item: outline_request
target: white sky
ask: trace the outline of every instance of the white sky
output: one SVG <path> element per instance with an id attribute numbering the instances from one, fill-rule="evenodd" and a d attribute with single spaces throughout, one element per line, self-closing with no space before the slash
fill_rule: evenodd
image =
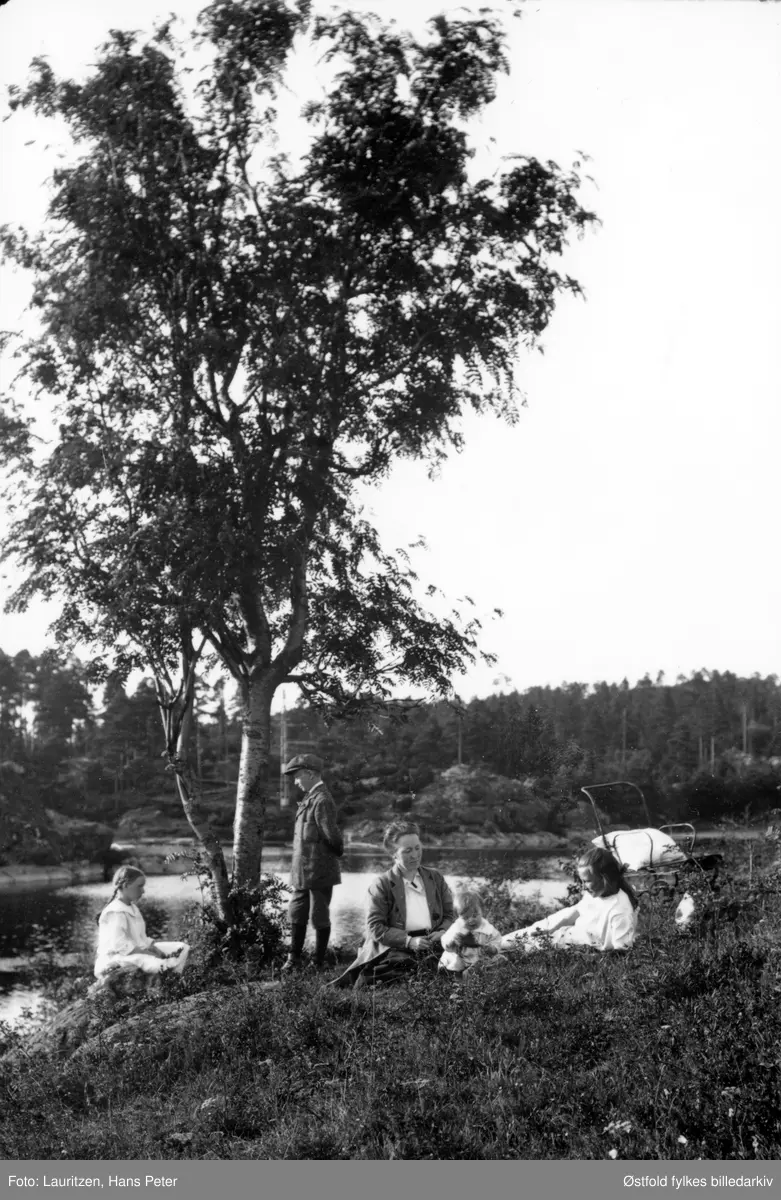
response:
<path id="1" fill-rule="evenodd" d="M 501 673 L 517 688 L 565 681 L 634 680 L 663 669 L 668 678 L 703 667 L 745 674 L 781 672 L 781 570 L 778 544 L 781 348 L 781 140 L 781 4 L 672 0 L 549 0 L 525 5 L 522 22 L 512 22 L 512 75 L 475 133 L 484 153 L 531 153 L 567 165 L 583 150 L 597 186 L 582 193 L 604 224 L 573 247 L 563 266 L 586 287 L 587 300 L 563 300 L 544 339 L 545 354 L 523 358 L 527 406 L 514 430 L 490 418 L 466 421 L 467 448 L 431 483 L 419 464 L 405 464 L 367 502 L 389 546 L 403 545 L 424 534 L 430 549 L 414 561 L 420 576 L 454 598 L 469 593 L 481 613 L 503 608 L 504 619 L 487 625 L 483 646 L 499 655 L 498 663 L 454 682 L 463 696 L 486 695 Z M 188 0 L 83 0 L 75 7 L 58 0 L 14 0 L 0 11 L 0 79 L 23 82 L 30 58 L 43 52 L 57 72 L 81 76 L 110 27 L 144 28 L 173 9 L 188 20 L 202 5 Z M 42 182 L 55 163 L 52 132 L 26 113 L 0 126 L 3 179 L 0 220 L 36 224 L 46 208 Z M 1 617 L 0 648 L 42 650 L 48 614 L 41 609 L 24 617 Z M 456 4 L 380 0 L 337 6 L 391 13 L 404 26 Z M 0 328 L 19 328 L 25 293 L 22 279 L 5 272 L 0 307 Z"/>

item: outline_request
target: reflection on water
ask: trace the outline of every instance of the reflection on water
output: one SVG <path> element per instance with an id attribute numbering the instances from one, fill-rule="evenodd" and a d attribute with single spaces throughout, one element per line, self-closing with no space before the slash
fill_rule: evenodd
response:
<path id="1" fill-rule="evenodd" d="M 39 1003 L 38 992 L 14 983 L 13 963 L 45 946 L 60 954 L 94 955 L 97 938 L 96 918 L 111 895 L 111 884 L 101 882 L 62 887 L 15 888 L 0 892 L 0 1021 L 17 1021 L 23 1008 Z M 516 850 L 426 850 L 425 864 L 442 869 L 451 887 L 466 877 L 480 878 L 500 865 L 503 874 L 518 881 L 516 891 L 551 901 L 564 897 L 566 885 L 556 857 L 523 855 Z M 370 880 L 390 865 L 382 851 L 349 852 L 342 859 L 342 884 L 334 889 L 331 911 L 334 945 L 357 946 L 364 935 L 364 903 Z M 141 906 L 150 936 L 178 939 L 193 905 L 203 902 L 198 880 L 179 876 L 149 876 Z M 270 847 L 264 855 L 263 870 L 289 881 L 290 849 Z"/>
<path id="2" fill-rule="evenodd" d="M 45 1006 L 45 1001 L 37 990 L 25 986 L 15 985 L 9 979 L 7 991 L 3 990 L 3 976 L 0 974 L 0 1021 L 15 1025 L 29 1016 L 34 1018 L 39 1015 Z"/>

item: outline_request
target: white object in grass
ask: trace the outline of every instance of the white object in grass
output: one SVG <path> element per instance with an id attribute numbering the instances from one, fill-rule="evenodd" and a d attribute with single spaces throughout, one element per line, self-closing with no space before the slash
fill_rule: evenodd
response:
<path id="1" fill-rule="evenodd" d="M 691 926 L 695 918 L 696 912 L 696 904 L 692 895 L 687 892 L 683 896 L 676 910 L 674 918 L 675 925 L 679 932 L 686 932 Z"/>
<path id="2" fill-rule="evenodd" d="M 623 867 L 629 870 L 640 870 L 644 868 L 659 867 L 678 864 L 686 860 L 686 855 L 671 836 L 657 829 L 645 828 L 637 830 L 615 831 L 592 839 L 592 845 L 604 848 L 605 843 Z"/>

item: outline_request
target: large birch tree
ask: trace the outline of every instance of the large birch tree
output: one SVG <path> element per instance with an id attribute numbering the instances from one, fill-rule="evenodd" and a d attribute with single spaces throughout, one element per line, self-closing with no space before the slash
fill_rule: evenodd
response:
<path id="1" fill-rule="evenodd" d="M 580 289 L 554 267 L 568 237 L 595 219 L 578 201 L 578 173 L 525 156 L 503 161 L 490 179 L 475 177 L 468 123 L 491 101 L 506 62 L 502 26 L 493 13 L 436 17 L 421 40 L 367 15 L 316 16 L 307 0 L 218 0 L 204 9 L 190 41 L 177 42 L 169 23 L 148 40 L 115 30 L 83 84 L 57 78 L 45 60 L 37 60 L 27 86 L 12 91 L 12 103 L 66 123 L 75 157 L 52 174 L 48 222 L 41 233 L 5 229 L 5 250 L 34 276 L 33 306 L 41 332 L 20 348 L 19 405 L 5 397 L 2 446 L 14 477 L 15 524 L 6 548 L 27 572 L 13 603 L 22 609 L 35 594 L 62 599 L 59 639 L 87 643 L 115 669 L 142 666 L 155 676 L 170 756 L 188 819 L 211 860 L 222 910 L 227 913 L 229 880 L 189 763 L 188 740 L 195 672 L 206 654 L 219 660 L 239 684 L 244 711 L 233 864 L 234 882 L 253 885 L 259 876 L 269 775 L 271 705 L 277 687 L 288 681 L 346 713 L 398 686 L 446 695 L 453 676 L 477 655 L 478 621 L 433 615 L 422 604 L 408 560 L 383 548 L 355 498 L 357 486 L 380 482 L 400 456 L 438 460 L 460 444 L 458 419 L 468 408 L 513 420 L 518 398 L 518 350 L 540 338 L 560 294 Z M 308 38 L 331 67 L 325 94 L 300 114 L 309 136 L 303 154 L 287 158 L 274 107 L 291 55 Z M 56 434 L 35 442 L 28 405 L 31 395 L 44 396 L 56 412 Z"/>

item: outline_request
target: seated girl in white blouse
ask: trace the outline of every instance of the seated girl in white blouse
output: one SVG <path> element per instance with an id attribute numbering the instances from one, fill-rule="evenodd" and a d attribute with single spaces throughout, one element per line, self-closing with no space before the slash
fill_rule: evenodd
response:
<path id="1" fill-rule="evenodd" d="M 123 866 L 114 875 L 112 897 L 98 918 L 98 945 L 94 973 L 99 980 L 112 970 L 128 971 L 139 970 L 149 975 L 171 970 L 181 974 L 188 958 L 190 948 L 186 943 L 154 941 L 146 935 L 145 923 L 136 903 L 142 896 L 146 882 L 144 874 L 140 869 L 130 866 Z"/>
<path id="2" fill-rule="evenodd" d="M 615 950 L 628 950 L 633 944 L 636 932 L 638 900 L 633 889 L 624 879 L 620 864 L 607 849 L 592 847 L 581 855 L 577 863 L 577 873 L 583 885 L 584 895 L 578 903 L 558 911 L 527 927 L 505 935 L 502 939 L 502 949 L 508 951 L 527 951 L 539 949 L 548 944 L 555 947 L 586 946 L 602 951 Z"/>

